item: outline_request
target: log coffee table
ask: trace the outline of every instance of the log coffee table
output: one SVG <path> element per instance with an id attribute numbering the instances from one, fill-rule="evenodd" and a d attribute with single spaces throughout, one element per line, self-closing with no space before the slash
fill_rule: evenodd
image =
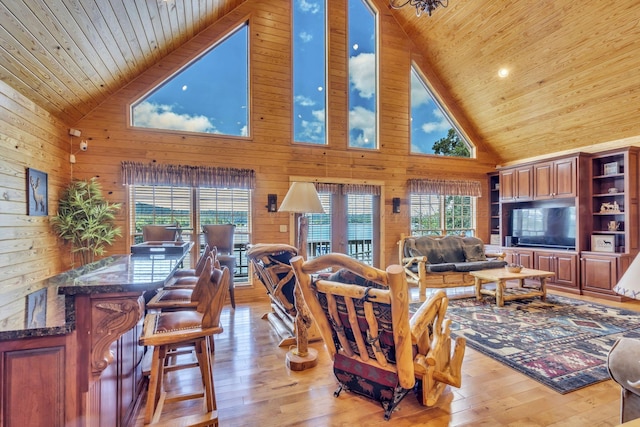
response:
<path id="1" fill-rule="evenodd" d="M 504 301 L 536 297 L 540 296 L 543 301 L 546 299 L 546 282 L 547 278 L 554 276 L 556 273 L 546 271 L 524 268 L 518 273 L 510 272 L 504 268 L 474 271 L 469 273 L 475 278 L 476 299 L 480 300 L 483 294 L 494 296 L 499 307 L 504 306 Z M 535 287 L 529 285 L 525 286 L 525 278 L 535 279 L 539 279 L 540 285 Z M 520 285 L 516 288 L 507 288 L 505 282 L 509 280 L 518 280 Z M 495 290 L 491 289 L 484 289 L 483 284 L 496 283 Z"/>

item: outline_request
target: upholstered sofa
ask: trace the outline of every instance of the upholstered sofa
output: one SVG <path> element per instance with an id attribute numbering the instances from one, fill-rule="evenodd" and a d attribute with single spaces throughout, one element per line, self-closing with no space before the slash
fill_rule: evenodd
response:
<path id="1" fill-rule="evenodd" d="M 640 339 L 636 338 L 622 337 L 617 340 L 609 351 L 607 365 L 609 373 L 612 379 L 621 386 L 621 405 L 620 420 L 622 424 L 634 419 L 640 418 Z"/>
<path id="2" fill-rule="evenodd" d="M 447 236 L 402 236 L 399 242 L 399 260 L 405 271 L 408 283 L 419 286 L 419 295 L 424 297 L 427 288 L 444 288 L 474 285 L 474 278 L 468 273 L 484 269 L 501 268 L 508 264 L 504 261 L 505 253 L 486 253 L 483 241 L 477 237 Z"/>

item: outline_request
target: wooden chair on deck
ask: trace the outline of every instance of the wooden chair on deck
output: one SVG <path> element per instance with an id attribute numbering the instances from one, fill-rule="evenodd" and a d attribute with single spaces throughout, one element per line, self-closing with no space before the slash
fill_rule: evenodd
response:
<path id="1" fill-rule="evenodd" d="M 230 273 L 229 292 L 230 300 L 232 308 L 236 308 L 235 299 L 235 291 L 234 278 L 237 264 L 234 242 L 235 228 L 235 224 L 217 224 L 213 225 L 203 225 L 202 227 L 205 243 L 211 247 L 216 247 L 217 251 L 217 258 L 221 265 L 227 267 Z"/>
<path id="2" fill-rule="evenodd" d="M 466 343 L 463 338 L 454 339 L 450 337 L 450 320 L 445 318 L 449 298 L 440 290 L 422 304 L 412 317 L 409 312 L 408 287 L 403 269 L 400 265 L 391 265 L 384 271 L 363 264 L 343 254 L 332 253 L 305 262 L 300 256 L 291 259 L 291 263 L 306 303 L 314 318 L 333 361 L 334 373 L 340 385 L 334 396 L 346 389 L 380 402 L 384 409 L 384 418 L 388 420 L 395 407 L 408 392 L 415 388 L 420 402 L 426 406 L 433 406 L 447 385 L 461 387 L 461 369 Z M 327 278 L 312 278 L 311 275 L 328 269 L 339 270 Z"/>
<path id="3" fill-rule="evenodd" d="M 143 242 L 158 241 L 177 241 L 177 232 L 175 228 L 175 224 L 168 224 L 164 225 L 155 224 L 151 225 L 146 225 L 142 226 Z"/>
<path id="4" fill-rule="evenodd" d="M 217 425 L 217 410 L 214 390 L 210 343 L 213 335 L 221 333 L 220 316 L 228 286 L 229 270 L 224 266 L 222 270 L 213 268 L 210 278 L 211 285 L 202 288 L 202 295 L 199 300 L 197 310 L 188 310 L 161 312 L 153 312 L 146 315 L 140 340 L 141 345 L 153 347 L 153 351 L 147 400 L 144 419 L 145 424 L 159 422 L 164 404 L 168 402 L 199 398 L 204 398 L 204 413 L 189 415 L 178 420 L 170 420 L 166 425 L 185 425 L 202 426 Z M 177 349 L 183 348 L 186 346 L 193 346 L 196 352 L 197 364 L 201 372 L 203 387 L 201 392 L 169 396 L 164 386 L 164 379 L 167 368 L 165 359 Z M 211 262 L 207 261 L 208 267 L 211 268 Z"/>

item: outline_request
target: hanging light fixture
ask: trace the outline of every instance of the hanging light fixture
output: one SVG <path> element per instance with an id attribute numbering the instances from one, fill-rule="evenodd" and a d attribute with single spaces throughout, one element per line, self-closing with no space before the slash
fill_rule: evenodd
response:
<path id="1" fill-rule="evenodd" d="M 433 11 L 439 6 L 446 8 L 448 5 L 448 0 L 405 0 L 407 1 L 399 0 L 390 0 L 390 6 L 395 9 L 399 9 L 407 5 L 414 6 L 416 9 L 416 14 L 419 18 L 424 11 L 426 11 L 430 17 Z"/>

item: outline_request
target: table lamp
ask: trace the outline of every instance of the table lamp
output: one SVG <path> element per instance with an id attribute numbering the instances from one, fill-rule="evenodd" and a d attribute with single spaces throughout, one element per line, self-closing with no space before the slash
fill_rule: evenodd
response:
<path id="1" fill-rule="evenodd" d="M 636 256 L 622 277 L 613 289 L 616 293 L 632 299 L 640 300 L 640 256 Z"/>
<path id="2" fill-rule="evenodd" d="M 310 182 L 293 182 L 278 211 L 298 214 L 297 246 L 299 255 L 306 260 L 307 255 L 308 218 L 305 214 L 312 213 L 325 213 L 314 184 Z M 308 347 L 308 328 L 311 324 L 311 317 L 297 282 L 294 291 L 294 302 L 296 309 L 296 347 L 289 350 L 286 357 L 286 363 L 290 370 L 300 371 L 317 365 L 317 350 Z"/>

